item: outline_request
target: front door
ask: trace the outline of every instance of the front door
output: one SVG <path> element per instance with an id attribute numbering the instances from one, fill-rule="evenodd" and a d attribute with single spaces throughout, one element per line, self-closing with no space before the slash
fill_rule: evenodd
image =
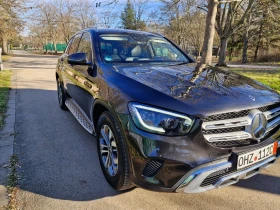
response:
<path id="1" fill-rule="evenodd" d="M 77 52 L 78 48 L 81 38 L 82 34 L 77 34 L 71 39 L 66 50 L 64 55 L 61 58 L 62 68 L 63 80 L 64 86 L 69 94 L 72 98 L 76 98 L 78 94 L 77 89 L 77 75 L 76 66 L 74 65 L 69 64 L 67 60 L 68 56 L 72 54 Z"/>

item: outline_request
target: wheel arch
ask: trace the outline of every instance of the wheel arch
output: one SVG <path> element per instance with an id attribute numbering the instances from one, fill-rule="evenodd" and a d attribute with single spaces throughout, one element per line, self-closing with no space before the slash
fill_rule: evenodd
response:
<path id="1" fill-rule="evenodd" d="M 56 78 L 57 81 L 59 77 L 59 76 L 60 75 L 56 72 L 55 74 Z"/>
<path id="2" fill-rule="evenodd" d="M 121 190 L 126 190 L 135 186 L 131 181 L 130 176 L 133 176 L 133 171 L 131 159 L 131 155 L 128 141 L 126 133 L 125 135 L 125 130 L 119 117 L 118 113 L 114 111 L 114 108 L 108 103 L 100 99 L 96 99 L 93 108 L 93 115 L 94 125 L 96 133 L 96 138 L 98 135 L 97 126 L 98 120 L 101 115 L 105 111 L 109 112 L 114 119 L 115 119 L 119 129 L 117 129 L 121 134 L 123 141 L 123 149 L 122 156 L 123 154 L 123 159 L 127 164 L 127 168 L 125 172 L 126 179 L 124 179 L 123 186 L 124 188 Z M 97 138 L 97 142 L 98 141 L 100 140 Z"/>
<path id="3" fill-rule="evenodd" d="M 108 103 L 100 99 L 95 99 L 93 106 L 92 114 L 92 118 L 95 129 L 97 128 L 97 123 L 99 118 L 104 111 L 109 111 L 118 121 L 119 124 L 120 122 L 117 114 L 114 110 L 112 106 Z"/>

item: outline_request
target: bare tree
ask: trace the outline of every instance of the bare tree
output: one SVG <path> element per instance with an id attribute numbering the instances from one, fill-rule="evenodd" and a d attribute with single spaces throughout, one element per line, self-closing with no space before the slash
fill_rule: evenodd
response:
<path id="1" fill-rule="evenodd" d="M 193 0 L 187 0 L 183 1 L 177 0 L 173 0 L 165 1 L 167 0 L 162 0 L 163 4 L 163 6 L 161 9 L 161 13 L 157 18 L 164 24 L 167 18 L 168 22 L 168 23 L 166 27 L 165 28 L 165 34 L 182 48 L 185 50 L 189 44 L 189 36 L 188 38 L 189 30 L 189 26 L 193 18 L 193 14 L 197 11 L 197 1 Z"/>
<path id="2" fill-rule="evenodd" d="M 37 27 L 33 25 L 33 27 L 31 27 L 33 33 L 35 33 L 38 37 L 42 38 L 42 45 L 47 44 L 48 40 L 50 40 L 54 46 L 54 50 L 56 53 L 56 45 L 58 37 L 59 25 L 59 24 L 56 20 L 57 14 L 53 8 L 53 5 L 47 2 L 46 3 L 42 3 L 38 5 L 37 10 L 35 10 L 35 12 L 34 16 L 36 17 L 36 22 Z M 38 25 L 41 29 L 41 31 L 38 31 L 37 29 Z M 37 18 L 35 15 L 38 14 Z"/>
<path id="3" fill-rule="evenodd" d="M 206 17 L 202 12 L 198 11 L 191 17 L 193 17 L 191 20 L 189 25 L 188 26 L 188 31 L 186 35 L 188 38 L 189 36 L 189 42 L 196 50 L 196 57 L 200 56 L 202 50 L 204 38 L 205 20 Z"/>
<path id="4" fill-rule="evenodd" d="M 209 0 L 207 6 L 207 10 L 206 25 L 205 30 L 204 41 L 202 51 L 202 55 L 200 63 L 199 62 L 196 68 L 198 72 L 202 71 L 203 68 L 205 68 L 205 66 L 210 65 L 212 64 L 213 46 L 214 39 L 215 33 L 215 26 L 217 11 L 218 6 L 219 2 L 218 0 Z"/>
<path id="5" fill-rule="evenodd" d="M 100 13 L 98 20 L 98 24 L 100 27 L 107 28 L 117 27 L 119 22 L 118 21 L 119 13 L 115 11 L 115 8 L 117 4 L 117 2 L 113 1 L 115 2 L 110 2 L 106 7 L 106 9 L 101 12 Z"/>
<path id="6" fill-rule="evenodd" d="M 75 2 L 70 0 L 54 0 L 50 1 L 50 3 L 53 7 L 52 8 L 55 12 L 57 16 L 57 20 L 58 20 L 60 28 L 63 34 L 65 42 L 68 42 L 71 37 L 76 30 L 77 32 L 77 25 L 73 16 L 73 15 L 75 11 Z"/>
<path id="7" fill-rule="evenodd" d="M 250 27 L 251 29 L 253 19 L 253 15 L 251 12 L 248 16 L 248 18 L 244 21 L 244 25 L 243 40 L 243 46 L 242 59 L 242 63 L 247 63 L 248 61 L 248 51 L 249 37 Z"/>
<path id="8" fill-rule="evenodd" d="M 265 54 L 269 54 L 272 46 L 274 45 L 274 47 L 279 49 L 280 45 L 280 36 L 279 32 L 280 28 L 279 21 L 280 16 L 279 12 L 280 8 L 280 2 L 277 0 L 256 0 L 256 12 L 254 13 L 256 20 L 256 21 L 253 25 L 256 29 L 255 33 L 257 36 L 252 38 L 255 38 L 254 49 L 254 61 L 258 60 L 259 53 L 261 49 L 266 52 L 265 53 Z"/>
<path id="9" fill-rule="evenodd" d="M 226 66 L 226 54 L 228 41 L 229 39 L 234 33 L 242 28 L 244 23 L 247 19 L 251 11 L 252 7 L 254 3 L 254 0 L 243 0 L 240 2 L 236 2 L 236 1 L 224 3 L 222 4 L 218 4 L 218 9 L 216 19 L 216 29 L 218 34 L 220 38 L 220 51 L 218 63 L 217 65 L 220 66 Z"/>
<path id="10" fill-rule="evenodd" d="M 134 0 L 133 2 L 133 6 L 135 13 L 135 23 L 137 30 L 146 30 L 146 21 L 143 20 L 143 16 L 145 15 L 148 8 L 148 0 Z"/>
<path id="11" fill-rule="evenodd" d="M 8 54 L 8 41 L 13 39 L 13 38 L 19 34 L 19 33 L 23 28 L 23 22 L 19 17 L 19 12 L 23 10 L 25 10 L 24 5 L 25 1 L 23 0 L 13 1 L 15 0 L 0 0 L 0 40 L 2 41 L 2 45 L 3 51 L 2 49 L 2 54 Z"/>
<path id="12" fill-rule="evenodd" d="M 78 24 L 78 29 L 82 29 L 97 25 L 96 24 L 95 10 L 95 6 L 91 1 L 87 0 L 78 0 L 76 3 L 75 7 L 74 16 Z"/>

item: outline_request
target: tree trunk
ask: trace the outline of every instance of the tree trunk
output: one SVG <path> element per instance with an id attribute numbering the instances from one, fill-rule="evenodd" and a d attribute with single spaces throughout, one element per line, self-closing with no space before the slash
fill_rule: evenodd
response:
<path id="1" fill-rule="evenodd" d="M 53 40 L 54 52 L 56 55 L 57 53 L 56 42 L 54 41 Z"/>
<path id="2" fill-rule="evenodd" d="M 236 41 L 235 40 L 235 36 L 232 36 L 231 41 L 231 43 L 229 51 L 229 61 L 232 61 L 234 52 L 235 52 Z"/>
<path id="3" fill-rule="evenodd" d="M 255 51 L 254 59 L 255 63 L 258 59 L 258 56 L 259 50 L 261 43 L 263 35 L 263 22 L 261 22 L 261 24 L 259 34 L 258 40 Z M 262 16 L 265 17 L 265 15 Z"/>
<path id="4" fill-rule="evenodd" d="M 254 59 L 255 63 L 258 59 L 259 45 L 258 43 L 255 50 Z"/>
<path id="5" fill-rule="evenodd" d="M 218 66 L 227 66 L 226 62 L 226 58 L 227 48 L 228 38 L 226 37 L 227 38 L 223 38 L 225 37 L 221 38 L 219 58 L 217 65 Z"/>
<path id="6" fill-rule="evenodd" d="M 215 32 L 215 28 L 216 18 L 217 12 L 218 0 L 209 0 L 208 3 L 208 10 L 206 20 L 206 25 L 205 30 L 204 41 L 202 51 L 202 55 L 200 63 L 197 66 L 197 70 L 199 71 L 205 67 L 207 65 L 211 65 L 212 63 L 213 45 Z"/>
<path id="7" fill-rule="evenodd" d="M 216 53 L 216 57 L 217 59 L 220 52 L 220 47 L 219 45 Z"/>
<path id="8" fill-rule="evenodd" d="M 7 41 L 8 41 L 6 37 L 2 37 L 2 55 L 7 55 L 8 54 Z"/>
<path id="9" fill-rule="evenodd" d="M 248 53 L 247 55 L 248 50 L 248 46 L 249 38 L 248 40 L 249 32 L 249 28 L 248 26 L 246 27 L 245 28 L 243 39 L 244 40 L 243 43 L 243 49 L 242 58 L 242 62 L 243 64 L 248 63 Z"/>
<path id="10" fill-rule="evenodd" d="M 229 53 L 229 61 L 232 61 L 233 57 L 234 47 L 231 47 Z"/>
<path id="11" fill-rule="evenodd" d="M 271 44 L 270 39 L 271 38 L 267 37 L 267 54 L 270 54 L 271 50 Z"/>

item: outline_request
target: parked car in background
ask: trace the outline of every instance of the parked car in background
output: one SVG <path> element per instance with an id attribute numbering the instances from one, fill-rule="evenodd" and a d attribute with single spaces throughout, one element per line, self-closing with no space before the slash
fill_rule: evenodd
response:
<path id="1" fill-rule="evenodd" d="M 271 166 L 280 155 L 280 95 L 268 87 L 254 80 L 229 71 L 224 71 L 210 67 L 200 70 L 195 69 L 194 61 L 177 46 L 169 40 L 161 35 L 138 31 L 115 29 L 99 29 L 89 28 L 79 32 L 71 38 L 65 52 L 58 60 L 56 75 L 59 106 L 65 110 L 69 109 L 85 129 L 96 137 L 97 147 L 101 167 L 106 178 L 112 187 L 118 190 L 125 190 L 135 186 L 157 191 L 195 193 L 201 192 L 230 185 L 255 175 L 262 169 Z"/>

